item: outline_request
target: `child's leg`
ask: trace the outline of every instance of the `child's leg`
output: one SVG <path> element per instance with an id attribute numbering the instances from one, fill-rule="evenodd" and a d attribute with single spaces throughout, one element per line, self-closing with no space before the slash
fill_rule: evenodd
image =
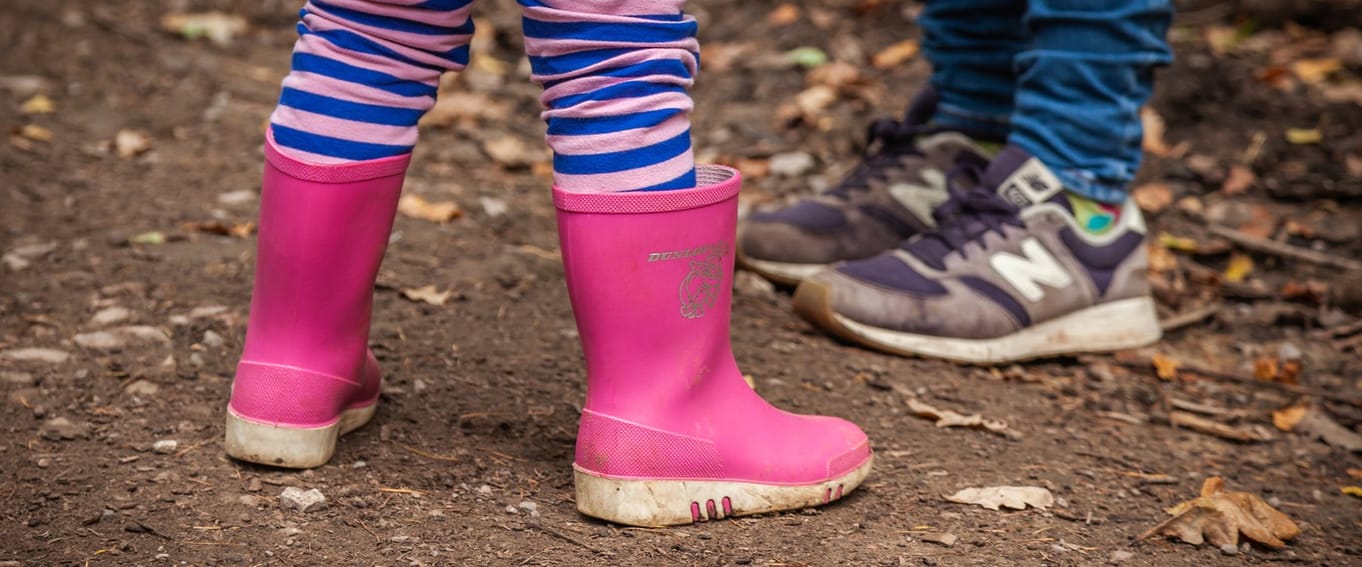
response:
<path id="1" fill-rule="evenodd" d="M 932 66 L 931 83 L 940 98 L 932 123 L 1005 137 L 1008 133 L 1008 120 L 1012 111 L 1015 87 L 1014 57 L 1026 46 L 1027 38 L 1021 21 L 1027 2 L 1023 0 L 929 0 L 918 20 L 923 32 L 924 53 Z"/>
<path id="2" fill-rule="evenodd" d="M 440 73 L 464 68 L 469 58 L 468 45 L 474 28 L 469 13 L 472 0 L 313 0 L 302 9 L 290 74 L 284 80 L 279 105 L 270 119 L 275 143 L 290 157 L 314 163 L 339 163 L 376 159 L 409 153 L 417 140 L 417 120 L 434 105 Z"/>
<path id="3" fill-rule="evenodd" d="M 1008 141 L 1042 160 L 1070 191 L 1097 201 L 1121 205 L 1141 161 L 1142 126 L 1139 111 L 1151 94 L 1155 67 L 1172 61 L 1166 37 L 1173 12 L 1169 0 L 1030 0 L 1025 20 L 1032 36 L 1031 46 L 1017 57 L 1019 73 L 1012 134 Z"/>
<path id="4" fill-rule="evenodd" d="M 693 106 L 687 91 L 698 68 L 698 54 L 695 21 L 681 13 L 682 2 L 671 0 L 625 0 L 586 2 L 520 0 L 524 8 L 524 32 L 535 81 L 546 87 L 542 97 L 548 129 L 547 141 L 554 153 L 555 186 L 567 191 L 586 192 L 681 189 L 695 187 L 694 159 L 691 144 L 689 114 Z"/>
<path id="5" fill-rule="evenodd" d="M 830 502 L 856 487 L 870 470 L 871 452 L 864 433 L 851 423 L 833 418 L 790 414 L 771 407 L 746 384 L 728 346 L 738 185 L 737 171 L 711 166 L 694 167 L 690 149 L 687 88 L 696 69 L 695 22 L 681 14 L 682 1 L 637 0 L 582 2 L 567 0 L 520 0 L 525 7 L 527 44 L 537 80 L 544 83 L 550 144 L 557 155 L 555 198 L 566 280 L 587 363 L 588 387 L 577 440 L 575 464 L 576 502 L 582 513 L 622 523 L 653 526 L 800 508 Z"/>
<path id="6" fill-rule="evenodd" d="M 254 290 L 244 350 L 236 371 L 227 419 L 225 449 L 233 457 L 274 466 L 307 467 L 322 465 L 331 457 L 337 436 L 365 424 L 374 414 L 381 380 L 376 360 L 367 350 L 373 284 L 386 247 L 420 115 L 433 105 L 440 71 L 463 66 L 470 32 L 468 0 L 388 1 L 330 0 L 310 2 L 303 10 L 293 62 L 266 143 Z"/>

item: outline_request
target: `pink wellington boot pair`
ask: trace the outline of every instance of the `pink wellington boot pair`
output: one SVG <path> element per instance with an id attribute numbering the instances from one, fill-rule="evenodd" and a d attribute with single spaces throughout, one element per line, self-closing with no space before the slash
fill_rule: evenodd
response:
<path id="1" fill-rule="evenodd" d="M 698 188 L 678 191 L 583 194 L 554 190 L 567 284 L 588 365 L 587 397 L 579 430 L 574 468 L 577 508 L 587 515 L 629 525 L 659 526 L 813 506 L 837 499 L 861 483 L 871 466 L 871 452 L 865 434 L 855 425 L 836 418 L 790 414 L 768 405 L 743 381 L 728 344 L 739 175 L 729 168 L 701 167 Z M 247 337 L 228 412 L 226 448 L 230 456 L 253 462 L 295 468 L 319 466 L 331 457 L 337 436 L 365 424 L 373 415 L 381 376 L 366 346 L 374 280 L 391 227 L 407 158 L 391 159 L 346 166 L 305 165 L 283 155 L 267 140 L 256 282 Z"/>

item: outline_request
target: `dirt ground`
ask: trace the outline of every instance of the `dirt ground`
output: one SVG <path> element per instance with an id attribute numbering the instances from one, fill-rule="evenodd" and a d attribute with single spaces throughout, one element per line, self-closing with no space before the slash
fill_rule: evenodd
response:
<path id="1" fill-rule="evenodd" d="M 284 471 L 233 462 L 221 448 L 225 405 L 249 303 L 262 129 L 287 66 L 296 2 L 6 0 L 0 20 L 0 199 L 0 565 L 1050 565 L 1362 564 L 1362 500 L 1340 489 L 1362 483 L 1362 459 L 1344 447 L 1362 419 L 1358 273 L 1347 271 L 1362 253 L 1362 97 L 1350 102 L 1362 61 L 1334 57 L 1340 35 L 1275 24 L 1253 29 L 1226 12 L 1188 14 L 1174 33 L 1179 62 L 1164 72 L 1153 108 L 1167 126 L 1141 178 L 1156 241 L 1153 277 L 1172 329 L 1162 345 L 1141 351 L 991 370 L 885 356 L 834 342 L 791 314 L 789 294 L 738 275 L 733 346 L 759 392 L 781 408 L 848 417 L 867 429 L 879 459 L 868 483 L 844 501 L 822 509 L 661 529 L 623 528 L 579 516 L 572 501 L 570 462 L 584 384 L 582 361 L 558 260 L 535 88 L 526 79 L 513 1 L 484 2 L 475 70 L 453 82 L 424 133 L 406 189 L 430 202 L 454 201 L 465 214 L 447 224 L 400 216 L 377 290 L 372 344 L 388 374 L 381 409 L 374 422 L 344 439 L 330 465 L 307 472 Z M 898 112 L 926 75 L 926 62 L 901 45 L 906 62 L 879 68 L 870 61 L 900 40 L 918 38 L 909 3 L 886 0 L 796 2 L 797 12 L 770 2 L 695 0 L 707 65 L 697 88 L 696 143 L 702 159 L 739 165 L 749 176 L 743 203 L 756 207 L 829 183 L 854 162 L 866 122 Z M 1299 523 L 1302 533 L 1284 549 L 1197 547 L 1166 538 L 1135 539 L 1217 474 L 1233 489 L 1258 494 Z M 1058 500 L 1049 510 L 993 511 L 944 499 L 961 488 L 1000 485 L 1045 486 Z M 162 30 L 161 13 L 215 10 L 244 17 L 248 25 L 228 44 L 186 39 Z M 935 426 L 908 410 L 907 399 L 1006 422 L 1009 434 Z M 1302 401 L 1340 428 L 1310 436 L 1275 428 L 1271 412 Z M 306 513 L 281 508 L 285 486 L 321 490 L 328 505 Z M 807 72 L 785 54 L 799 47 L 816 47 L 833 62 Z M 444 306 L 405 298 L 402 291 L 426 286 L 453 291 Z M 1228 428 L 1217 435 L 1184 426 L 1187 414 Z"/>

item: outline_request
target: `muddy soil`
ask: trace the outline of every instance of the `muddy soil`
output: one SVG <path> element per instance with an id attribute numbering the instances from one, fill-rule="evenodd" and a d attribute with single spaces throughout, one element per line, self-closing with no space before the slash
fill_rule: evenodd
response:
<path id="1" fill-rule="evenodd" d="M 1178 64 L 1164 71 L 1154 108 L 1167 123 L 1166 141 L 1188 149 L 1150 158 L 1141 182 L 1163 183 L 1178 203 L 1151 215 L 1152 232 L 1194 239 L 1196 254 L 1179 253 L 1158 279 L 1167 316 L 1218 305 L 1144 351 L 988 370 L 886 356 L 835 342 L 792 315 L 789 296 L 739 273 L 733 320 L 734 351 L 760 393 L 782 408 L 848 417 L 869 431 L 879 460 L 866 485 L 842 502 L 820 509 L 656 530 L 624 528 L 580 516 L 573 505 L 570 465 L 585 376 L 561 276 L 534 88 L 526 78 L 513 2 L 486 2 L 481 67 L 448 87 L 478 102 L 426 127 L 405 189 L 430 201 L 456 201 L 465 214 L 446 224 L 400 216 L 377 288 L 372 345 L 388 374 L 376 421 L 342 440 L 332 463 L 312 471 L 284 471 L 230 461 L 221 450 L 224 412 L 249 303 L 262 132 L 294 39 L 295 2 L 7 0 L 0 10 L 0 129 L 13 134 L 0 150 L 0 390 L 0 565 L 1052 565 L 1362 564 L 1362 499 L 1340 492 L 1362 464 L 1357 454 L 1272 427 L 1271 412 L 1304 398 L 1349 430 L 1362 423 L 1362 364 L 1346 330 L 1359 313 L 1347 300 L 1357 275 L 1261 251 L 1243 283 L 1221 276 L 1238 249 L 1206 232 L 1206 218 L 1248 226 L 1270 216 L 1270 238 L 1355 262 L 1362 254 L 1362 104 L 1332 101 L 1307 84 L 1288 90 L 1262 80 L 1271 55 L 1214 52 L 1200 32 L 1204 26 L 1233 24 L 1232 13 L 1177 33 Z M 702 159 L 740 165 L 749 173 L 744 206 L 761 206 L 826 185 L 853 164 L 866 122 L 899 112 L 927 74 L 921 57 L 884 70 L 870 65 L 870 56 L 917 34 L 907 2 L 802 2 L 795 22 L 779 26 L 767 19 L 776 3 L 695 0 L 711 65 L 697 86 L 696 140 Z M 1259 494 L 1300 523 L 1302 534 L 1283 551 L 1250 546 L 1226 551 L 1161 539 L 1134 541 L 1215 474 L 1235 489 Z M 796 47 L 815 47 L 859 73 L 814 117 L 789 109 L 809 78 L 782 55 Z M 1058 498 L 1050 510 L 993 511 L 944 500 L 960 488 L 999 485 L 1045 486 Z M 226 46 L 162 32 L 162 13 L 215 10 L 245 17 L 249 27 Z M 1006 422 L 1011 435 L 935 426 L 907 411 L 906 398 Z M 1170 413 L 1190 411 L 1272 439 L 1243 443 L 1168 424 Z M 306 513 L 281 508 L 279 497 L 286 486 L 321 490 L 328 505 Z M 1263 357 L 1302 361 L 1295 385 L 1254 377 Z M 794 151 L 814 158 L 808 171 L 771 171 L 769 157 Z M 401 291 L 431 285 L 454 293 L 444 306 L 408 300 Z M 1221 189 L 1232 165 L 1246 163 L 1257 179 L 1244 192 Z M 490 157 L 485 142 L 507 138 L 524 141 L 524 155 Z M 1155 376 L 1154 356 L 1183 365 L 1171 380 Z M 1318 130 L 1319 143 L 1289 143 L 1290 130 Z M 54 102 L 50 114 L 23 105 L 39 93 Z M 1282 287 L 1312 283 L 1309 293 L 1286 294 Z"/>

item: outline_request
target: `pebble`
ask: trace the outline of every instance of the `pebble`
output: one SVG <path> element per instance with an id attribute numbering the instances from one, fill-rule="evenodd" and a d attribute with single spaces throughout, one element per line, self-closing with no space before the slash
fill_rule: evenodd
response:
<path id="1" fill-rule="evenodd" d="M 109 325 L 123 322 L 131 318 L 133 312 L 123 307 L 117 306 L 113 306 L 102 309 L 93 315 L 90 321 L 92 324 L 100 326 Z"/>
<path id="2" fill-rule="evenodd" d="M 958 540 L 958 536 L 948 533 L 924 533 L 921 537 L 922 540 L 927 542 L 936 543 L 948 547 L 953 547 Z"/>
<path id="3" fill-rule="evenodd" d="M 307 512 L 324 508 L 326 501 L 325 496 L 317 489 L 304 490 L 296 487 L 287 487 L 281 493 L 278 500 L 283 508 L 296 510 L 300 512 Z"/>
<path id="4" fill-rule="evenodd" d="M 768 165 L 770 174 L 774 176 L 793 177 L 802 175 L 813 169 L 816 165 L 813 156 L 805 152 L 789 152 L 771 155 Z"/>
<path id="5" fill-rule="evenodd" d="M 136 380 L 125 387 L 125 392 L 131 395 L 138 396 L 155 396 L 159 391 L 159 387 L 156 383 L 145 380 Z"/>
<path id="6" fill-rule="evenodd" d="M 1133 558 L 1135 554 L 1129 551 L 1122 550 L 1118 550 L 1111 553 L 1108 560 L 1108 563 L 1113 564 L 1118 564 L 1124 562 Z"/>
<path id="7" fill-rule="evenodd" d="M 224 338 L 219 334 L 211 330 L 208 330 L 204 333 L 202 341 L 204 345 L 210 348 L 221 348 L 225 343 Z"/>
<path id="8" fill-rule="evenodd" d="M 157 453 L 162 454 L 169 454 L 175 452 L 178 447 L 178 441 L 171 439 L 156 440 L 152 445 L 152 450 Z"/>
<path id="9" fill-rule="evenodd" d="M 509 514 L 514 514 L 518 513 L 518 511 L 516 507 L 511 505 L 507 505 L 505 508 L 505 512 Z"/>
<path id="10" fill-rule="evenodd" d="M 486 215 L 491 218 L 495 218 L 503 215 L 508 211 L 509 207 L 505 201 L 495 198 L 484 196 L 480 198 L 480 203 Z"/>
<path id="11" fill-rule="evenodd" d="M 249 189 L 243 189 L 232 191 L 219 194 L 217 198 L 218 202 L 225 205 L 233 205 L 244 204 L 253 201 L 256 197 L 256 193 Z"/>
<path id="12" fill-rule="evenodd" d="M 518 508 L 525 511 L 533 517 L 539 517 L 538 504 L 532 501 L 523 501 L 518 504 Z"/>
<path id="13" fill-rule="evenodd" d="M 1224 555 L 1231 556 L 1238 555 L 1239 551 L 1238 547 L 1232 544 L 1227 544 L 1219 546 L 1220 552 Z"/>
<path id="14" fill-rule="evenodd" d="M 227 307 L 219 305 L 211 305 L 194 308 L 188 315 L 188 318 L 192 319 L 196 319 L 215 316 L 225 313 L 228 309 Z"/>
<path id="15" fill-rule="evenodd" d="M 129 344 L 169 343 L 170 339 L 159 328 L 143 325 L 132 325 L 119 327 L 105 331 L 98 331 L 87 333 L 81 333 L 74 336 L 73 340 L 81 347 L 98 350 L 118 350 Z"/>
<path id="16" fill-rule="evenodd" d="M 476 490 L 479 494 L 490 495 L 493 491 L 491 487 L 487 483 L 479 486 Z"/>
<path id="17" fill-rule="evenodd" d="M 4 372 L 0 372 L 0 381 L 11 384 L 20 385 L 30 385 L 34 383 L 35 379 L 31 373 L 23 372 L 18 372 L 6 371 Z"/>
<path id="18" fill-rule="evenodd" d="M 69 440 L 78 438 L 82 438 L 88 435 L 88 426 L 82 423 L 74 422 L 64 417 L 56 417 L 49 420 L 42 425 L 39 432 L 40 436 L 49 440 Z"/>
<path id="19" fill-rule="evenodd" d="M 70 354 L 64 351 L 54 349 L 42 348 L 22 348 L 0 351 L 0 358 L 13 361 L 26 362 L 44 362 L 54 364 L 59 364 L 64 362 L 69 359 Z"/>
<path id="20" fill-rule="evenodd" d="M 249 492 L 259 492 L 262 488 L 262 484 L 259 478 L 254 477 L 249 480 L 248 485 L 246 489 Z"/>
<path id="21" fill-rule="evenodd" d="M 260 504 L 261 498 L 257 496 L 248 494 L 246 495 L 240 495 L 237 500 L 242 504 L 251 507 L 256 507 Z"/>

